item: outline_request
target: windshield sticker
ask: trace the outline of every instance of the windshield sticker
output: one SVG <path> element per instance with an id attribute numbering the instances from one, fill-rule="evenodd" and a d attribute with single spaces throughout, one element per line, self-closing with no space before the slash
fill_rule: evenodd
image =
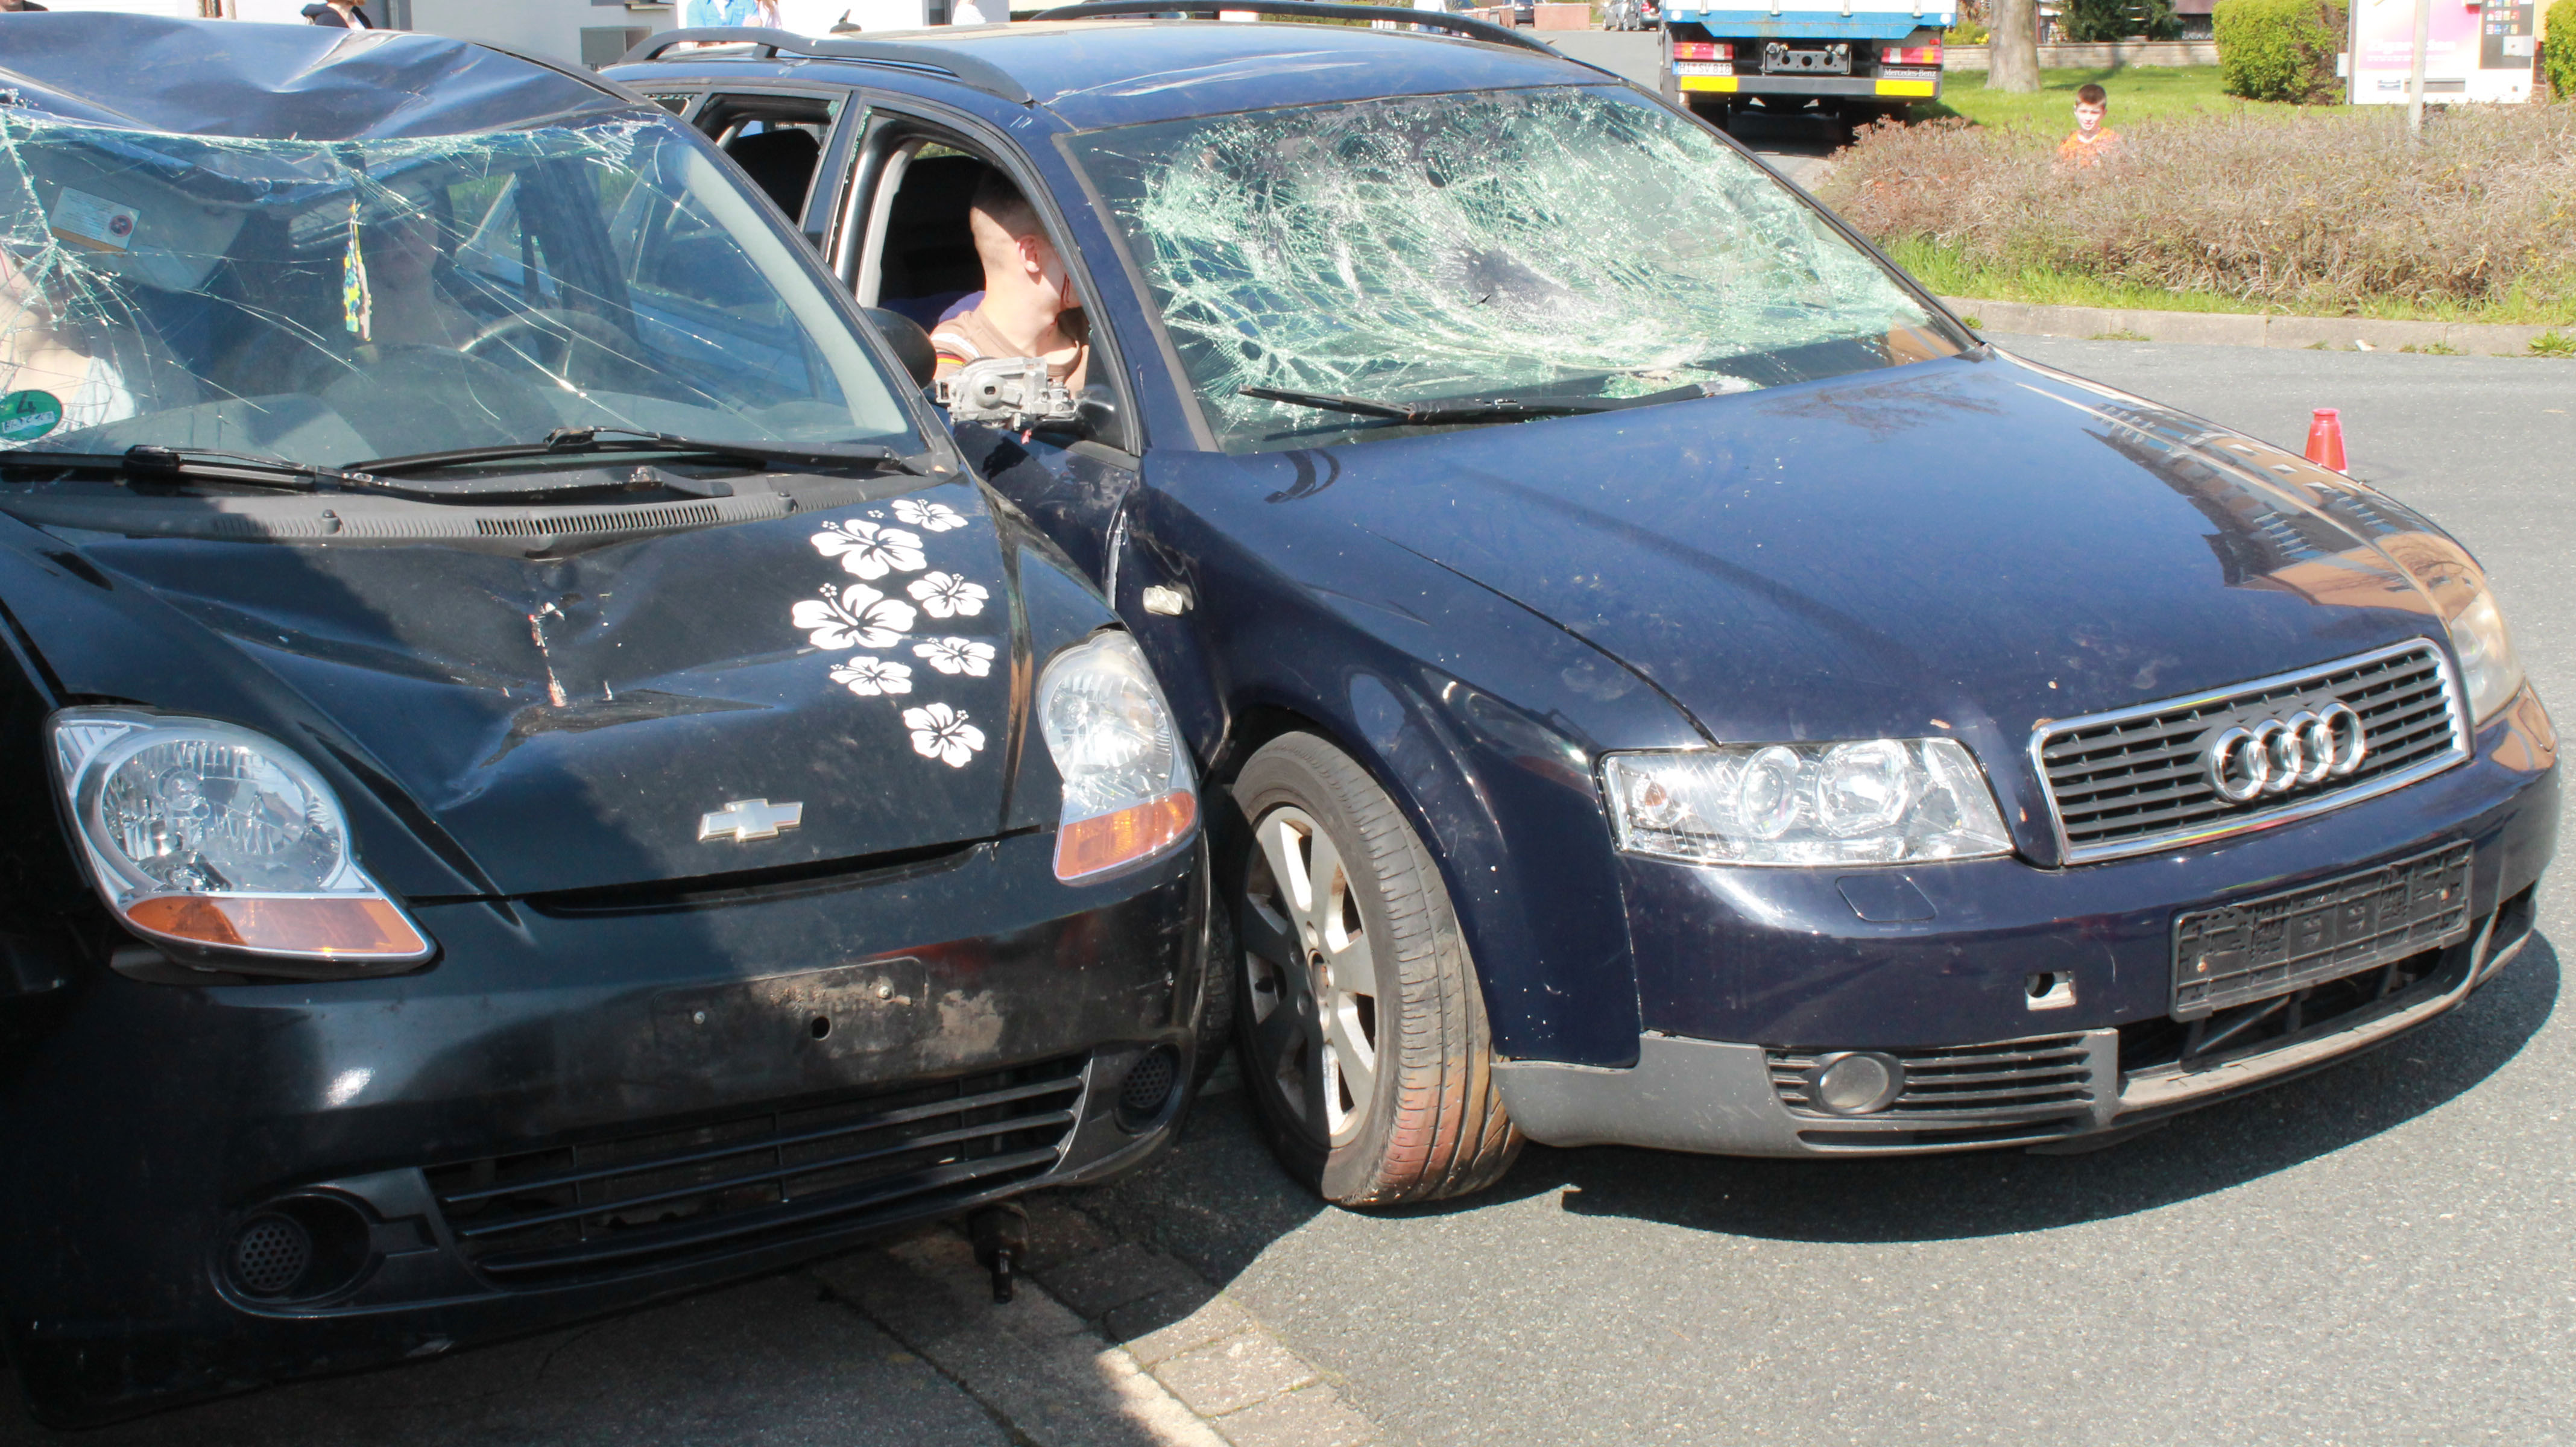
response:
<path id="1" fill-rule="evenodd" d="M 38 439 L 52 432 L 61 422 L 64 410 L 61 401 L 51 393 L 30 389 L 0 395 L 0 444 L 20 444 Z"/>
<path id="2" fill-rule="evenodd" d="M 49 218 L 49 229 L 54 236 L 73 245 L 100 251 L 123 252 L 131 249 L 140 214 L 137 210 L 64 185 Z"/>
<path id="3" fill-rule="evenodd" d="M 808 541 L 826 558 L 837 559 L 844 571 L 893 586 L 892 572 L 923 572 L 905 586 L 911 603 L 863 582 L 822 584 L 816 596 L 792 603 L 789 620 L 815 650 L 861 650 L 831 665 L 829 681 L 864 699 L 914 694 L 916 681 L 933 686 L 943 678 L 987 678 L 1000 652 L 995 643 L 961 636 L 910 637 L 921 617 L 944 620 L 981 617 L 992 591 L 956 573 L 930 568 L 921 536 L 857 517 L 826 522 Z M 900 711 L 916 754 L 961 769 L 985 748 L 985 735 L 964 710 L 942 700 Z M 895 517 L 934 535 L 966 527 L 968 518 L 948 505 L 901 497 L 890 504 Z M 928 671 L 876 655 L 907 647 Z"/>

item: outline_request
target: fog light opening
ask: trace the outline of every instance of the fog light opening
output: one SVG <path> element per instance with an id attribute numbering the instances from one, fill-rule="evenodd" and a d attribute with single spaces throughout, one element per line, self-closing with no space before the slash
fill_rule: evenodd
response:
<path id="1" fill-rule="evenodd" d="M 1834 1115 L 1855 1116 L 1876 1113 L 1892 1105 L 1904 1090 L 1904 1067 L 1893 1057 L 1879 1052 L 1851 1052 L 1828 1057 L 1819 1062 L 1811 1078 L 1809 1096 L 1819 1109 Z"/>
<path id="2" fill-rule="evenodd" d="M 1170 1047 L 1156 1047 L 1143 1055 L 1129 1070 L 1120 1088 L 1116 1111 L 1118 1125 L 1132 1133 L 1141 1132 L 1160 1121 L 1172 1099 L 1179 1074 L 1176 1057 Z"/>
<path id="3" fill-rule="evenodd" d="M 232 1232 L 221 1252 L 221 1270 L 226 1283 L 242 1297 L 262 1302 L 305 1302 L 331 1296 L 355 1284 L 373 1261 L 370 1222 L 357 1208 L 338 1198 L 317 1194 L 281 1198 L 257 1208 Z"/>

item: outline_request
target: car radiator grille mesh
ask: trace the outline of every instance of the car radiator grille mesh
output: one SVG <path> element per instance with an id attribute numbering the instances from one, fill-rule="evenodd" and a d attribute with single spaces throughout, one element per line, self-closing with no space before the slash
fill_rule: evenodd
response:
<path id="1" fill-rule="evenodd" d="M 2437 644 L 2421 641 L 2222 692 L 2043 725 L 2033 736 L 2033 753 L 2043 776 L 2067 863 L 2086 863 L 2265 827 L 2384 793 L 2467 757 L 2469 730 L 2450 672 Z M 2213 734 L 2233 723 L 2321 708 L 2339 700 L 2361 717 L 2368 748 L 2355 772 L 2306 791 L 2234 805 L 2220 795 L 2205 774 L 2202 753 Z"/>
<path id="2" fill-rule="evenodd" d="M 455 1241 L 477 1268 L 504 1281 L 529 1281 L 647 1265 L 763 1236 L 881 1216 L 910 1218 L 1039 1174 L 1053 1165 L 1078 1119 L 1086 1058 L 1072 1058 L 903 1089 L 816 1101 L 605 1140 L 433 1167 L 426 1173 Z"/>

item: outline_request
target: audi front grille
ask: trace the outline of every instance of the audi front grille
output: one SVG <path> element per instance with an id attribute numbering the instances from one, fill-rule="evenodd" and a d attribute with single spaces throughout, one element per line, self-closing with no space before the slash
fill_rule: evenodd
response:
<path id="1" fill-rule="evenodd" d="M 2033 734 L 2031 749 L 2056 825 L 2063 863 L 2079 864 L 2139 854 L 2276 826 L 2401 788 L 2470 757 L 2472 731 L 2447 657 L 2435 642 L 2419 639 L 2326 665 L 2188 697 L 2043 724 Z M 2205 757 L 2212 742 L 2228 730 L 2321 713 L 2339 703 L 2361 720 L 2366 752 L 2352 770 L 2234 804 L 2220 793 Z"/>

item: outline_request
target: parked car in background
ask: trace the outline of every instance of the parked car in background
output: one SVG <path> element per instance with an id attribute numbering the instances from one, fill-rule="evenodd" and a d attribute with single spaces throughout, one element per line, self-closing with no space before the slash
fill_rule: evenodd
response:
<path id="1" fill-rule="evenodd" d="M 1522 1139 L 1816 1158 L 2046 1143 L 2125 1130 L 2350 1056 L 2454 1007 L 2521 948 L 2557 820 L 2556 740 L 2474 559 L 2434 525 L 2367 487 L 2261 442 L 2002 352 L 1723 136 L 1662 99 L 1492 26 L 1415 14 L 1440 35 L 1277 21 L 1312 8 L 1248 0 L 1262 24 L 1155 18 L 1154 0 L 1059 10 L 1002 30 L 819 41 L 733 32 L 730 51 L 642 49 L 612 74 L 723 137 L 747 114 L 810 118 L 813 157 L 775 197 L 860 301 L 933 320 L 981 282 L 965 212 L 990 171 L 1031 197 L 1091 321 L 1094 383 L 1063 415 L 957 426 L 971 458 L 1107 592 L 1155 665 L 1216 801 L 1243 1074 L 1281 1160 L 1329 1199 L 1364 1205 L 1452 1196 L 1495 1180 Z"/>
<path id="2" fill-rule="evenodd" d="M 612 85 L 448 40 L 98 15 L 14 16 L 0 64 L 0 320 L 17 332 L 0 384 L 0 1061 L 0 1295 L 14 1376 L 45 1420 L 73 1424 L 286 1377 L 416 1358 L 788 1263 L 886 1230 L 1136 1165 L 1177 1129 L 1206 1016 L 1207 883 L 1193 764 L 1137 646 L 1090 582 L 977 478 L 878 333 L 713 147 L 657 106 Z"/>

